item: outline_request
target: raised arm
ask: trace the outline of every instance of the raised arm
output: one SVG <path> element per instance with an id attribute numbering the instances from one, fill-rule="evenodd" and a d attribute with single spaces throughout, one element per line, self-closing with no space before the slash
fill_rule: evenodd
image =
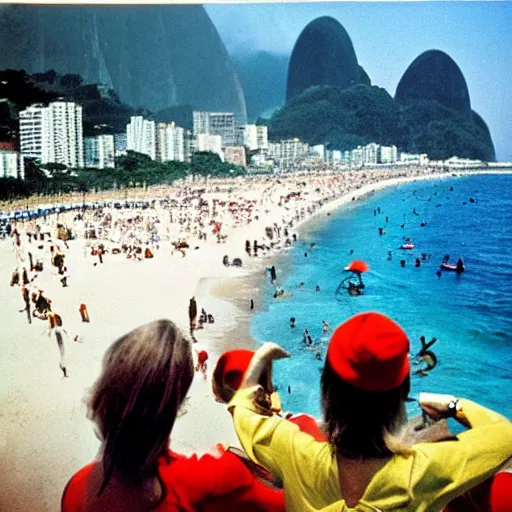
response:
<path id="1" fill-rule="evenodd" d="M 456 497 L 462 494 L 491 477 L 512 457 L 512 423 L 502 416 L 465 398 L 458 401 L 457 419 L 463 423 L 470 426 L 469 430 L 462 432 L 456 436 L 457 440 L 417 445 L 418 450 L 425 455 L 433 464 L 438 466 L 436 473 L 440 480 L 445 479 L 446 484 L 437 489 L 433 489 L 435 504 L 441 507 L 446 505 Z"/>

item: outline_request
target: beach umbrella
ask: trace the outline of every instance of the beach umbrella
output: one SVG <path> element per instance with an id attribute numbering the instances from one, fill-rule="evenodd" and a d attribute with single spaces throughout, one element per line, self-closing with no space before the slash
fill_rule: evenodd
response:
<path id="1" fill-rule="evenodd" d="M 363 273 L 369 270 L 369 267 L 364 261 L 360 260 L 355 260 L 350 263 L 345 269 L 346 271 L 350 271 L 356 273 Z"/>

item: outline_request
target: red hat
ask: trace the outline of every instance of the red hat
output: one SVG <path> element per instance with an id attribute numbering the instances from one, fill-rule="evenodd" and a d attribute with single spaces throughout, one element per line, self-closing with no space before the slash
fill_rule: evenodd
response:
<path id="1" fill-rule="evenodd" d="M 409 341 L 405 333 L 400 326 L 382 314 L 371 312 L 357 314 L 345 322 L 336 329 L 331 338 L 327 353 L 327 360 L 336 374 L 349 384 L 357 388 L 369 391 L 385 391 L 398 387 L 409 374 Z"/>

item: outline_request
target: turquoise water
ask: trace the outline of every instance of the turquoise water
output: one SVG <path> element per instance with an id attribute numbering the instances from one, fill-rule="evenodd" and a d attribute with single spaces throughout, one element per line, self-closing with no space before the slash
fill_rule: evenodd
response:
<path id="1" fill-rule="evenodd" d="M 512 176 L 477 176 L 405 184 L 377 192 L 367 200 L 354 203 L 335 212 L 314 231 L 308 233 L 288 255 L 277 259 L 278 282 L 286 290 L 288 297 L 276 300 L 272 297 L 273 289 L 268 283 L 265 287 L 264 308 L 253 318 L 252 334 L 257 341 L 274 340 L 292 353 L 292 358 L 275 363 L 274 379 L 286 410 L 299 411 L 320 415 L 319 383 L 322 364 L 303 344 L 303 330 L 308 328 L 323 357 L 328 339 L 322 332 L 322 320 L 329 322 L 331 329 L 358 312 L 372 310 L 385 313 L 402 325 L 409 335 L 412 353 L 418 352 L 420 335 L 438 340 L 432 349 L 438 358 L 438 366 L 426 377 L 412 376 L 412 397 L 423 391 L 453 394 L 475 400 L 512 419 Z M 370 271 L 364 274 L 365 294 L 357 297 L 334 293 L 345 275 L 344 268 L 353 259 L 362 259 L 370 265 Z M 453 272 L 443 272 L 440 278 L 435 274 L 446 253 L 454 264 L 460 256 L 465 260 L 466 272 L 459 277 Z M 412 251 L 398 250 L 406 235 L 416 244 Z M 414 260 L 424 252 L 432 257 L 416 269 Z M 296 317 L 296 329 L 289 328 L 289 317 Z M 386 234 L 380 237 L 378 227 L 383 227 Z M 411 405 L 410 413 L 417 413 L 416 405 Z M 407 260 L 404 269 L 400 265 L 400 259 Z M 305 284 L 303 290 L 296 287 L 301 281 Z M 388 250 L 392 250 L 392 259 L 388 260 Z"/>

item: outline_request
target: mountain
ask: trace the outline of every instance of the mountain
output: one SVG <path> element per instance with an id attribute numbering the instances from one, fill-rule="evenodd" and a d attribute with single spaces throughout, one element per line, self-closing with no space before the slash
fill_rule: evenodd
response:
<path id="1" fill-rule="evenodd" d="M 360 82 L 360 72 L 355 52 L 350 37 L 342 25 L 333 18 L 325 16 L 316 19 L 309 23 L 300 34 L 296 42 L 291 55 L 288 72 L 286 97 L 287 101 L 313 86 L 329 86 L 345 88 Z"/>
<path id="2" fill-rule="evenodd" d="M 437 50 L 429 50 L 418 56 L 409 66 L 398 83 L 395 98 L 400 104 L 406 105 L 417 100 L 429 100 L 436 101 L 448 108 L 456 111 L 464 117 L 470 120 L 472 116 L 471 111 L 469 92 L 463 73 L 453 59 L 444 52 Z"/>
<path id="3" fill-rule="evenodd" d="M 385 145 L 393 144 L 406 146 L 410 139 L 410 134 L 402 119 L 399 106 L 384 88 L 359 84 L 346 89 L 337 87 L 323 86 L 312 87 L 288 101 L 286 105 L 272 116 L 269 125 L 269 133 L 272 140 L 277 140 L 296 137 L 311 144 L 324 144 L 333 149 L 350 150 L 360 145 L 375 142 Z"/>
<path id="4" fill-rule="evenodd" d="M 472 111 L 472 115 L 473 123 L 479 128 L 482 140 L 484 141 L 486 147 L 489 154 L 488 161 L 494 161 L 496 160 L 494 144 L 493 143 L 490 131 L 487 125 L 480 115 L 474 111 Z"/>
<path id="5" fill-rule="evenodd" d="M 495 161 L 494 147 L 489 133 L 476 123 L 454 110 L 448 108 L 437 101 L 425 99 L 412 102 L 402 109 L 403 122 L 410 128 L 412 137 L 409 145 L 405 147 L 405 151 L 427 153 L 431 159 L 447 159 L 454 155 L 465 158 L 478 159 L 485 161 Z"/>
<path id="6" fill-rule="evenodd" d="M 115 90 L 121 101 L 134 108 L 144 108 L 155 112 L 173 106 L 190 105 L 199 110 L 235 112 L 238 122 L 246 123 L 246 111 L 244 95 L 231 60 L 213 24 L 202 6 L 133 5 L 127 6 L 59 6 L 7 5 L 0 10 L 0 69 L 24 69 L 30 74 L 41 73 L 53 68 L 58 74 L 79 74 L 87 84 L 100 83 Z"/>
<path id="7" fill-rule="evenodd" d="M 454 60 L 447 54 L 439 50 L 428 50 L 420 55 L 411 63 L 398 83 L 395 100 L 403 106 L 404 121 L 411 128 L 413 136 L 411 144 L 411 150 L 425 152 L 433 159 L 448 158 L 453 155 L 490 161 L 496 160 L 494 145 L 488 128 L 484 120 L 471 109 L 470 96 L 464 75 Z"/>
<path id="8" fill-rule="evenodd" d="M 293 98 L 280 110 L 273 115 L 268 124 L 271 141 L 296 137 L 311 144 L 324 144 L 330 148 L 345 151 L 373 142 L 383 145 L 396 145 L 400 151 L 416 153 L 427 153 L 431 159 L 446 159 L 454 156 L 491 161 L 495 161 L 495 153 L 490 134 L 483 120 L 475 112 L 470 119 L 434 100 L 416 100 L 404 106 L 395 101 L 383 88 L 360 84 L 346 89 L 326 86 L 311 88 Z"/>

